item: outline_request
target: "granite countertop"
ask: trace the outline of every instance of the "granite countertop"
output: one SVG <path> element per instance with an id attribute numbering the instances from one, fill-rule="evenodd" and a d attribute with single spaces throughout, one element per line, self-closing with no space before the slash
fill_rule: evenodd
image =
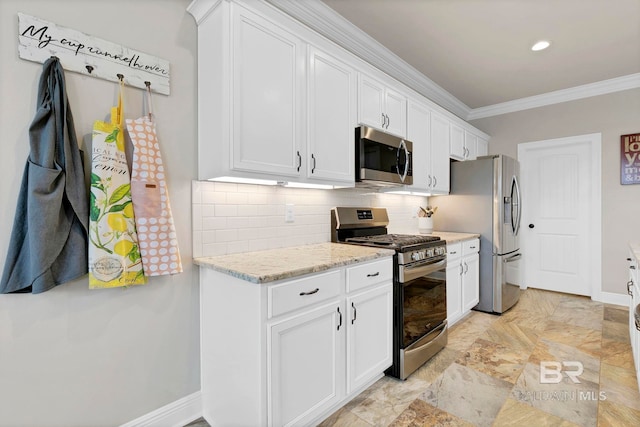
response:
<path id="1" fill-rule="evenodd" d="M 202 267 L 212 269 L 254 283 L 266 283 L 278 280 L 293 278 L 311 273 L 323 271 L 333 268 L 394 255 L 394 250 L 335 243 L 321 243 L 316 244 L 252 252 L 210 257 L 195 258 L 194 263 Z"/>
<path id="2" fill-rule="evenodd" d="M 480 237 L 480 234 L 474 233 L 464 233 L 452 232 L 438 231 L 434 231 L 431 235 L 437 236 L 444 240 L 446 240 L 447 244 L 451 244 Z"/>

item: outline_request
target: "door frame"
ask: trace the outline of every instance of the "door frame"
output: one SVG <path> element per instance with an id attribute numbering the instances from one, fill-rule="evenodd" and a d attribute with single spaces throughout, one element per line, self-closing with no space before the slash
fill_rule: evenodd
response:
<path id="1" fill-rule="evenodd" d="M 590 194 L 590 212 L 593 214 L 589 216 L 588 226 L 592 248 L 588 251 L 589 255 L 588 265 L 589 271 L 588 277 L 594 278 L 590 284 L 590 295 L 592 300 L 603 301 L 602 288 L 602 208 L 601 196 L 602 176 L 601 166 L 602 158 L 602 133 L 597 133 L 528 142 L 518 144 L 518 159 L 521 164 L 521 172 L 523 162 L 526 158 L 527 153 L 536 149 L 544 149 L 556 147 L 566 147 L 587 141 L 590 147 L 591 170 L 593 179 Z M 521 288 L 526 289 L 528 280 L 526 251 L 530 244 L 527 240 L 526 233 L 520 233 L 520 241 L 523 252 L 521 276 Z M 527 204 L 523 203 L 523 213 Z M 521 173 L 521 182 L 523 177 Z"/>

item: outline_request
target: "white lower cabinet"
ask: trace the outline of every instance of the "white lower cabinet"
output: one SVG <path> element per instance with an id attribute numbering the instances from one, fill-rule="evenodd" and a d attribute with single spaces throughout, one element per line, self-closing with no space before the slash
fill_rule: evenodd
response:
<path id="1" fill-rule="evenodd" d="M 631 249 L 630 256 L 627 260 L 629 261 L 629 280 L 627 283 L 627 290 L 630 296 L 629 311 L 629 330 L 632 352 L 638 387 L 640 390 L 640 330 L 637 328 L 635 320 L 635 309 L 640 303 L 640 284 L 638 280 L 638 260 L 633 249 L 632 251 Z"/>
<path id="2" fill-rule="evenodd" d="M 294 317 L 270 323 L 268 327 L 269 343 L 267 354 L 268 363 L 269 407 L 269 425 L 280 426 L 295 425 L 312 414 L 329 408 L 340 400 L 344 393 L 344 386 L 341 380 L 344 376 L 344 331 L 346 326 L 342 314 L 344 310 L 340 301 L 336 300 L 331 303 L 308 311 Z"/>
<path id="3" fill-rule="evenodd" d="M 465 241 L 447 244 L 447 267 L 446 271 L 447 289 L 447 319 L 450 326 L 457 322 L 475 306 L 479 301 L 479 238 Z"/>
<path id="4" fill-rule="evenodd" d="M 391 365 L 392 359 L 392 316 L 393 310 L 392 287 L 385 284 L 347 298 L 347 311 L 350 315 L 347 327 L 347 341 L 349 345 L 347 349 L 347 392 L 350 393 L 363 387 L 375 376 Z"/>
<path id="5" fill-rule="evenodd" d="M 392 363 L 392 258 L 388 257 L 334 269 L 300 278 L 265 284 L 255 284 L 206 268 L 201 269 L 201 356 L 203 416 L 213 426 L 283 426 L 316 424 L 379 378 Z"/>

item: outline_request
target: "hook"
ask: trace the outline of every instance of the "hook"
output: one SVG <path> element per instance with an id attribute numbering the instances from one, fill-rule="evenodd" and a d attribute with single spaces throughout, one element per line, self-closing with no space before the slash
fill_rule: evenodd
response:
<path id="1" fill-rule="evenodd" d="M 84 68 L 86 68 L 89 74 L 91 74 L 94 69 L 94 67 L 90 65 L 88 65 Z"/>
<path id="2" fill-rule="evenodd" d="M 118 79 L 122 82 L 124 78 L 124 75 L 119 73 L 117 75 Z"/>
<path id="3" fill-rule="evenodd" d="M 150 89 L 151 83 L 150 81 L 145 81 L 144 83 L 147 89 Z"/>

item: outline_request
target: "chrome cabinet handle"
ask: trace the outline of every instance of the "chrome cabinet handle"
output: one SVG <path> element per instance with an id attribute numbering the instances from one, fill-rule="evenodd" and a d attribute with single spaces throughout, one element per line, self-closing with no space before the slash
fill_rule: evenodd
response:
<path id="1" fill-rule="evenodd" d="M 312 295 L 318 292 L 319 290 L 319 288 L 317 288 L 311 291 L 304 292 L 300 292 L 299 295 L 302 296 Z"/>
<path id="2" fill-rule="evenodd" d="M 428 187 L 431 187 L 432 185 L 432 176 L 430 175 L 428 175 Z"/>
<path id="3" fill-rule="evenodd" d="M 433 187 L 435 187 L 437 186 L 437 178 L 434 174 L 433 180 L 434 178 Z"/>
<path id="4" fill-rule="evenodd" d="M 313 153 L 311 156 L 313 163 L 312 170 L 311 168 L 311 173 L 314 173 L 316 166 L 316 159 Z"/>
<path id="5" fill-rule="evenodd" d="M 299 151 L 297 151 L 298 163 L 297 170 L 299 173 L 302 164 L 302 160 L 301 155 Z"/>
<path id="6" fill-rule="evenodd" d="M 382 119 L 382 128 L 384 129 L 386 121 L 384 113 L 381 113 Z"/>
<path id="7" fill-rule="evenodd" d="M 465 275 L 468 271 L 468 267 L 469 268 L 468 264 L 466 262 L 464 263 L 465 269 L 464 273 Z"/>
<path id="8" fill-rule="evenodd" d="M 354 324 L 355 321 L 357 317 L 357 310 L 353 302 L 352 301 L 352 305 L 351 303 L 353 310 L 353 315 L 351 323 Z"/>
<path id="9" fill-rule="evenodd" d="M 627 282 L 627 290 L 629 295 L 633 296 L 633 288 L 632 290 L 633 285 L 633 281 L 631 280 Z"/>
<path id="10" fill-rule="evenodd" d="M 381 273 L 377 272 L 375 273 L 373 273 L 367 274 L 367 277 L 375 277 L 379 275 Z"/>
<path id="11" fill-rule="evenodd" d="M 460 271 L 459 275 L 462 276 L 464 273 L 464 268 L 462 264 L 460 264 Z"/>
<path id="12" fill-rule="evenodd" d="M 340 309 L 338 306 L 337 311 L 337 312 L 339 316 L 339 323 L 337 327 L 338 332 L 339 330 L 342 325 L 342 312 L 341 314 Z"/>
<path id="13" fill-rule="evenodd" d="M 387 123 L 386 128 L 387 130 L 390 124 L 390 120 L 389 116 L 385 114 L 385 115 L 387 119 Z"/>

